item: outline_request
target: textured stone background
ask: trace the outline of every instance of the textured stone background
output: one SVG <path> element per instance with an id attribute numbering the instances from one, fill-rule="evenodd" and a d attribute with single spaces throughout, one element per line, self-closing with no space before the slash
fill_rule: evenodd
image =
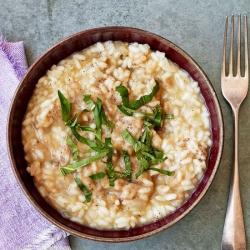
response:
<path id="1" fill-rule="evenodd" d="M 220 86 L 221 58 L 225 15 L 235 14 L 250 15 L 250 5 L 248 0 L 211 0 L 207 1 L 189 0 L 158 0 L 154 1 L 144 0 L 125 0 L 121 1 L 101 0 L 41 0 L 37 1 L 31 0 L 0 0 L 0 33 L 10 41 L 24 41 L 28 60 L 30 65 L 51 46 L 63 39 L 79 31 L 97 27 L 114 25 L 135 27 L 155 33 L 166 38 L 175 43 L 191 55 L 204 70 L 211 81 L 217 93 L 224 116 L 225 140 L 223 155 L 220 167 L 210 189 L 201 202 L 188 216 L 171 228 L 152 237 L 134 242 L 115 244 L 94 242 L 69 236 L 72 249 L 96 250 L 104 248 L 108 250 L 118 249 L 122 250 L 149 249 L 193 250 L 197 249 L 208 250 L 220 249 L 221 239 L 229 191 L 230 169 L 233 163 L 233 121 L 230 108 L 222 96 Z M 240 116 L 239 162 L 242 199 L 248 243 L 248 249 L 250 249 L 250 150 L 249 142 L 250 138 L 250 98 L 248 97 L 242 105 Z"/>

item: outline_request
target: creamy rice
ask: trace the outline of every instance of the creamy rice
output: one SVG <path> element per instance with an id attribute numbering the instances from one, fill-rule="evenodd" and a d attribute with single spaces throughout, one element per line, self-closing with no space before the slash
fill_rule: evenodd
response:
<path id="1" fill-rule="evenodd" d="M 110 41 L 102 43 L 98 43 L 82 51 L 75 53 L 51 68 L 38 82 L 29 104 L 23 123 L 22 133 L 25 156 L 28 163 L 27 171 L 34 177 L 35 184 L 43 197 L 64 216 L 75 222 L 99 229 L 130 229 L 159 219 L 176 210 L 189 197 L 196 187 L 204 174 L 207 156 L 212 143 L 210 131 L 210 115 L 201 95 L 198 84 L 184 71 L 165 57 L 165 54 L 158 51 L 151 51 L 149 45 L 135 43 L 131 44 Z M 112 162 L 116 171 L 125 172 L 125 166 L 121 151 L 126 150 L 130 157 L 132 172 L 132 182 L 124 178 L 115 179 L 114 186 L 110 186 L 108 175 L 99 180 L 93 180 L 88 176 L 101 172 L 107 172 L 106 162 L 107 157 L 84 166 L 64 176 L 59 169 L 75 162 L 72 151 L 66 140 L 67 134 L 77 146 L 79 152 L 78 161 L 96 153 L 84 153 L 91 147 L 76 140 L 68 128 L 62 120 L 61 108 L 58 96 L 59 89 L 72 105 L 71 118 L 78 113 L 77 123 L 96 129 L 93 112 L 85 112 L 89 107 L 83 100 L 84 94 L 90 94 L 94 103 L 100 98 L 107 118 L 115 125 L 113 131 L 102 124 L 102 139 L 111 138 L 113 147 L 117 150 L 117 154 L 113 153 Z M 150 101 L 137 110 L 141 112 L 153 113 L 157 105 L 161 106 L 163 113 L 173 114 L 173 119 L 163 119 L 160 129 L 151 129 L 152 135 L 152 146 L 158 150 L 162 150 L 167 159 L 152 166 L 158 169 L 174 172 L 170 176 L 151 170 L 146 170 L 136 179 L 135 174 L 140 168 L 140 163 L 135 156 L 134 150 L 130 143 L 120 135 L 126 129 L 137 141 L 143 132 L 143 115 L 139 113 L 128 116 L 121 112 L 116 106 L 123 104 L 121 96 L 116 90 L 116 86 L 124 86 L 128 89 L 130 101 L 138 99 L 142 96 L 150 94 L 156 83 L 156 79 L 159 83 L 159 90 Z M 86 203 L 86 197 L 73 179 L 78 177 L 91 194 L 91 201 Z M 82 131 L 77 132 L 85 138 L 95 140 L 95 132 Z"/>

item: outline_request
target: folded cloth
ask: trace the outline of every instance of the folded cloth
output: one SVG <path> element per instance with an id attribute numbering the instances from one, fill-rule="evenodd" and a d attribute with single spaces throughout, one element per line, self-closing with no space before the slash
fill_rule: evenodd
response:
<path id="1" fill-rule="evenodd" d="M 20 80 L 28 68 L 24 49 L 23 42 L 10 43 L 6 42 L 0 35 L 0 85 L 1 89 L 0 94 L 0 123 L 2 127 L 0 130 L 0 168 L 1 172 L 0 177 L 0 205 L 1 209 L 0 216 L 0 222 L 1 226 L 0 235 L 0 249 L 8 250 L 31 249 L 29 250 L 38 249 L 40 250 L 47 249 L 69 250 L 70 248 L 66 232 L 63 231 L 53 225 L 37 212 L 28 201 L 24 194 L 22 192 L 16 180 L 12 171 L 7 152 L 6 137 L 6 133 L 7 115 L 11 101 L 16 88 Z"/>

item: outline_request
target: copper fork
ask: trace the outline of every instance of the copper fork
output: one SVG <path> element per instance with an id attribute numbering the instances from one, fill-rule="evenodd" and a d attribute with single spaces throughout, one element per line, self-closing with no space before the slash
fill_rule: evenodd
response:
<path id="1" fill-rule="evenodd" d="M 234 30 L 234 17 L 232 14 L 231 21 L 231 34 L 230 43 L 229 66 L 229 73 L 226 75 L 226 47 L 228 23 L 228 17 L 226 17 L 224 37 L 222 70 L 221 73 L 221 86 L 223 95 L 231 106 L 234 116 L 235 147 L 234 164 L 232 171 L 232 176 L 229 197 L 227 210 L 224 227 L 221 248 L 223 250 L 227 250 L 231 249 L 236 250 L 246 250 L 246 239 L 243 215 L 240 194 L 238 163 L 238 119 L 239 109 L 241 104 L 247 95 L 249 78 L 248 67 L 248 46 L 247 23 L 247 17 L 244 15 L 244 34 L 245 68 L 244 75 L 241 74 L 241 15 L 238 16 L 237 55 L 237 68 L 236 75 L 234 74 L 233 65 Z"/>

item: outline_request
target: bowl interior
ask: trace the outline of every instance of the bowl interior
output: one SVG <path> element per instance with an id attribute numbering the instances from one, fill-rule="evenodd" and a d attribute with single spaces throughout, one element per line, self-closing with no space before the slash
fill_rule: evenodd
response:
<path id="1" fill-rule="evenodd" d="M 221 156 L 223 141 L 223 130 L 221 110 L 215 93 L 211 84 L 202 70 L 193 59 L 177 46 L 163 38 L 148 32 L 137 29 L 125 27 L 104 27 L 81 32 L 64 40 L 53 47 L 42 56 L 32 65 L 19 85 L 12 102 L 9 114 L 7 137 L 10 158 L 15 175 L 23 191 L 29 200 L 41 214 L 54 224 L 73 235 L 99 241 L 116 242 L 129 241 L 147 237 L 163 230 L 174 224 L 191 211 L 204 195 L 209 187 L 217 170 Z M 145 43 L 149 44 L 152 50 L 158 50 L 165 53 L 167 57 L 189 73 L 194 80 L 198 82 L 200 88 L 211 116 L 212 134 L 213 143 L 208 160 L 207 168 L 203 178 L 197 188 L 183 205 L 173 213 L 156 222 L 133 229 L 129 230 L 113 231 L 101 231 L 80 225 L 64 218 L 44 200 L 38 192 L 34 185 L 33 180 L 26 170 L 27 164 L 24 158 L 24 154 L 21 135 L 22 120 L 26 111 L 27 105 L 39 78 L 42 77 L 49 68 L 74 52 L 79 51 L 99 41 L 105 42 L 109 40 L 120 40 L 126 42 L 132 42 Z"/>

